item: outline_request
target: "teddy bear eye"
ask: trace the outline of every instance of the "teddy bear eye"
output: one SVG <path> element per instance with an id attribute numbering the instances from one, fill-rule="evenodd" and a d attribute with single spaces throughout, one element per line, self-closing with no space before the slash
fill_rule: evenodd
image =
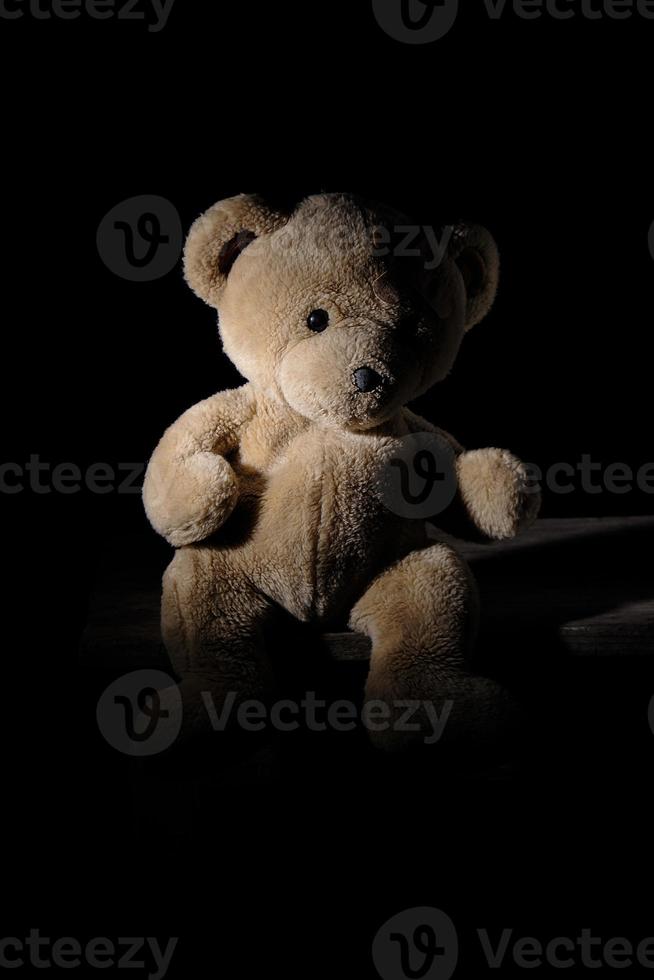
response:
<path id="1" fill-rule="evenodd" d="M 314 332 L 322 332 L 327 328 L 329 321 L 329 314 L 323 309 L 316 309 L 310 313 L 307 319 L 307 326 Z"/>

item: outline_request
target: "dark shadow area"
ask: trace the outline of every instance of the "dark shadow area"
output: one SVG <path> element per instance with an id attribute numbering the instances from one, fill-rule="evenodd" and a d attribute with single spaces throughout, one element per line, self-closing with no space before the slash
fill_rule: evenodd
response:
<path id="1" fill-rule="evenodd" d="M 631 521 L 580 522 L 567 533 L 563 521 L 547 535 L 535 533 L 498 552 L 478 555 L 472 562 L 482 601 L 482 630 L 476 657 L 479 669 L 501 680 L 512 692 L 523 709 L 522 775 L 531 781 L 543 780 L 565 792 L 576 784 L 588 787 L 607 780 L 642 785 L 651 767 L 652 736 L 648 723 L 648 704 L 654 693 L 654 578 L 649 557 L 654 540 L 654 518 L 644 518 Z"/>
<path id="2" fill-rule="evenodd" d="M 608 779 L 643 780 L 650 768 L 653 747 L 647 712 L 654 689 L 654 618 L 653 614 L 654 578 L 646 563 L 654 541 L 654 518 L 542 522 L 520 540 L 502 545 L 462 546 L 475 571 L 482 603 L 481 631 L 475 657 L 475 670 L 502 682 L 515 702 L 491 737 L 444 741 L 390 758 L 372 749 L 360 724 L 351 731 L 311 730 L 301 723 L 293 732 L 265 731 L 242 738 L 225 754 L 214 735 L 196 752 L 176 759 L 128 760 L 104 743 L 94 719 L 95 702 L 108 683 L 126 671 L 146 667 L 167 668 L 158 632 L 159 579 L 171 552 L 153 537 L 117 542 L 105 565 L 91 604 L 90 620 L 83 644 L 82 696 L 93 772 L 123 788 L 111 794 L 113 805 L 133 814 L 133 834 L 182 837 L 228 798 L 293 801 L 324 805 L 344 793 L 357 800 L 391 781 L 399 798 L 444 791 L 487 800 L 498 794 L 531 794 L 546 785 L 557 794 L 581 793 Z M 325 707 L 346 698 L 360 710 L 367 666 L 359 645 L 351 660 L 336 660 L 318 632 L 282 614 L 267 638 L 281 697 L 300 703 L 309 691 Z"/>

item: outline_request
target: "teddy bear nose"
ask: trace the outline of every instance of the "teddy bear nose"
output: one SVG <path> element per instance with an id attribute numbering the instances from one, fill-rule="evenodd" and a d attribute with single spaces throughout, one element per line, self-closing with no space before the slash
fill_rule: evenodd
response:
<path id="1" fill-rule="evenodd" d="M 354 382 L 359 391 L 366 393 L 372 391 L 380 386 L 383 380 L 381 376 L 375 371 L 368 367 L 362 367 L 353 372 L 353 376 Z"/>

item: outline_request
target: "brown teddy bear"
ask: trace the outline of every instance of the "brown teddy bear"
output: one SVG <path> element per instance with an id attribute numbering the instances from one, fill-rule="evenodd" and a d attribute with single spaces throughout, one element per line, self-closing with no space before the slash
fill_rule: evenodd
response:
<path id="1" fill-rule="evenodd" d="M 432 433 L 452 450 L 456 497 L 436 519 L 440 530 L 499 539 L 511 537 L 535 518 L 539 496 L 530 490 L 524 466 L 508 452 L 494 448 L 464 452 L 453 438 L 411 412 L 405 405 L 449 374 L 465 332 L 487 314 L 495 296 L 500 260 L 491 234 L 476 225 L 455 227 L 439 263 L 424 259 L 425 240 L 405 253 L 389 246 L 393 231 L 408 221 L 388 209 L 347 195 L 323 194 L 305 199 L 292 213 L 282 213 L 260 197 L 244 195 L 219 202 L 193 224 L 185 249 L 185 277 L 196 294 L 218 311 L 223 348 L 248 383 L 219 393 L 191 408 L 167 430 L 150 460 L 144 486 L 145 509 L 154 528 L 178 549 L 164 577 L 162 612 L 163 639 L 182 682 L 186 731 L 203 726 L 205 690 L 218 707 L 231 691 L 240 699 L 270 699 L 274 683 L 263 640 L 263 629 L 278 608 L 327 630 L 346 624 L 372 638 L 372 655 L 365 699 L 387 704 L 394 719 L 401 701 L 442 702 L 450 696 L 461 717 L 488 710 L 496 692 L 491 682 L 473 679 L 467 664 L 476 621 L 475 588 L 466 564 L 446 541 L 428 537 L 424 515 L 414 519 L 381 492 L 390 461 L 416 433 Z M 408 736 L 391 725 L 373 737 L 388 748 L 403 744 Z"/>

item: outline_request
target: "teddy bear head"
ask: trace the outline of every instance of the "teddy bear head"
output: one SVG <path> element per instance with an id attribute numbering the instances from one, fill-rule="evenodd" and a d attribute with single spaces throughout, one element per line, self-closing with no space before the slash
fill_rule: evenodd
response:
<path id="1" fill-rule="evenodd" d="M 307 198 L 291 213 L 285 213 L 258 196 L 242 195 L 219 202 L 193 224 L 185 249 L 185 276 L 193 291 L 218 311 L 223 348 L 242 375 L 260 392 L 285 403 L 302 416 L 328 426 L 352 430 L 372 429 L 390 419 L 401 407 L 444 378 L 452 366 L 465 332 L 488 312 L 496 293 L 499 263 L 496 245 L 488 232 L 479 226 L 463 225 L 440 229 L 440 235 L 412 226 L 410 220 L 391 209 L 342 194 L 322 194 Z"/>

